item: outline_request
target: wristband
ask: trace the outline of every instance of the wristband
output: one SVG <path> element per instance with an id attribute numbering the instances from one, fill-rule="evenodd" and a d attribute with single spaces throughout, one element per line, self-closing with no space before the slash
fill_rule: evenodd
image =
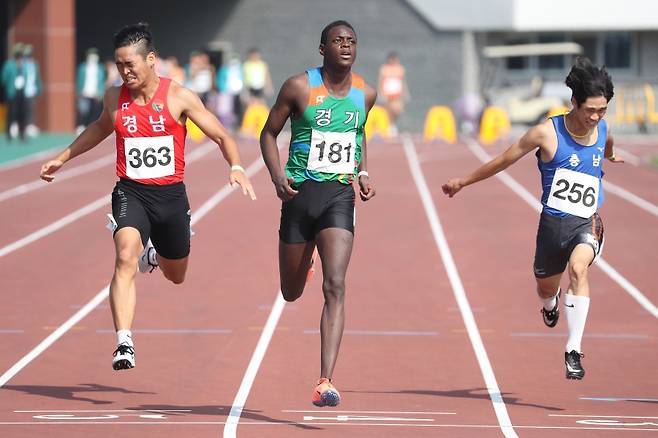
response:
<path id="1" fill-rule="evenodd" d="M 244 168 L 240 165 L 233 165 L 230 170 L 233 172 L 234 171 L 241 171 L 242 173 L 246 173 Z"/>
<path id="2" fill-rule="evenodd" d="M 610 157 L 606 158 L 610 161 L 614 161 L 615 159 L 615 154 L 613 153 Z"/>
<path id="3" fill-rule="evenodd" d="M 369 177 L 369 173 L 367 171 L 363 170 L 361 171 L 359 171 L 357 175 L 357 178 L 361 178 L 359 177 L 364 176 Z"/>

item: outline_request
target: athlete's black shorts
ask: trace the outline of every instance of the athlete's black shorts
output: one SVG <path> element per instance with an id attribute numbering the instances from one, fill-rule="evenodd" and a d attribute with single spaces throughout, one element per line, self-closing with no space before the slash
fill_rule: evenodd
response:
<path id="1" fill-rule="evenodd" d="M 355 193 L 351 184 L 344 184 L 337 181 L 318 182 L 311 180 L 307 180 L 296 189 L 300 192 L 290 200 L 282 204 L 279 237 L 284 243 L 300 243 L 314 240 L 318 232 L 327 228 L 340 228 L 354 233 L 354 217 Z"/>
<path id="2" fill-rule="evenodd" d="M 573 216 L 560 217 L 543 212 L 540 218 L 537 235 L 534 268 L 535 278 L 545 278 L 562 273 L 565 269 L 572 252 L 577 245 L 582 243 L 591 246 L 596 256 L 600 255 L 603 248 L 604 236 L 604 227 L 600 217 L 597 212 L 589 218 L 584 218 Z"/>
<path id="3" fill-rule="evenodd" d="M 190 251 L 190 209 L 184 183 L 180 182 L 168 185 L 147 185 L 121 178 L 117 183 L 112 193 L 112 212 L 117 225 L 115 233 L 120 229 L 126 227 L 136 228 L 140 233 L 143 246 L 150 238 L 158 254 L 167 259 L 180 259 L 188 256 Z"/>

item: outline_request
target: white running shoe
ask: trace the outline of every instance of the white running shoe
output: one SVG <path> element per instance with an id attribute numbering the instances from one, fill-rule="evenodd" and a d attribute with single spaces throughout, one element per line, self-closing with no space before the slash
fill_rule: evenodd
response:
<path id="1" fill-rule="evenodd" d="M 138 260 L 138 269 L 140 273 L 153 272 L 158 266 L 157 258 L 156 256 L 157 254 L 155 249 L 152 244 L 151 240 L 149 239 Z M 118 226 L 112 214 L 108 213 L 107 215 L 108 221 L 106 228 L 112 232 L 114 232 Z"/>
<path id="2" fill-rule="evenodd" d="M 155 249 L 152 244 L 150 238 L 147 243 L 138 260 L 138 268 L 139 272 L 144 273 L 148 272 L 150 273 L 157 269 L 158 265 L 157 258 L 157 254 Z"/>
<path id="3" fill-rule="evenodd" d="M 135 356 L 134 347 L 125 343 L 121 343 L 123 344 L 118 345 L 116 349 L 113 354 L 113 358 L 112 365 L 114 370 L 130 369 L 135 367 Z"/>
<path id="4" fill-rule="evenodd" d="M 107 216 L 108 220 L 108 223 L 106 224 L 106 228 L 112 232 L 114 232 L 118 226 L 112 214 L 108 212 Z"/>

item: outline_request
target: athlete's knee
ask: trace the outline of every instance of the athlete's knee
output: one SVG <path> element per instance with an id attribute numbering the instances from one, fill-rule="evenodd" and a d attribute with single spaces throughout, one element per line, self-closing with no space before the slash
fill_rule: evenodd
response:
<path id="1" fill-rule="evenodd" d="M 345 292 L 345 280 L 344 276 L 340 275 L 332 275 L 330 276 L 326 276 L 323 281 L 323 292 L 325 297 L 333 299 L 343 299 Z"/>
<path id="2" fill-rule="evenodd" d="M 587 274 L 589 265 L 586 263 L 578 261 L 579 262 L 572 262 L 569 269 L 570 275 L 572 279 L 579 280 L 583 280 L 587 278 Z"/>
<path id="3" fill-rule="evenodd" d="M 134 270 L 137 264 L 138 260 L 138 254 L 134 251 L 130 249 L 126 248 L 122 248 L 117 251 L 116 259 L 115 264 L 117 270 L 132 269 Z"/>
<path id="4" fill-rule="evenodd" d="M 163 273 L 166 279 L 177 285 L 183 283 L 185 279 L 186 272 L 182 271 L 170 272 L 163 270 Z"/>
<path id="5" fill-rule="evenodd" d="M 296 288 L 288 286 L 284 287 L 283 284 L 281 288 L 282 295 L 285 301 L 288 302 L 293 302 L 297 300 L 302 295 L 303 291 L 303 287 L 299 288 Z"/>

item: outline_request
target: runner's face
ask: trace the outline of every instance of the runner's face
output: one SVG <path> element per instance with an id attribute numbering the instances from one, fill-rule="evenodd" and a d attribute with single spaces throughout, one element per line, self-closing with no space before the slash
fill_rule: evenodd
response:
<path id="1" fill-rule="evenodd" d="M 344 67 L 351 67 L 356 58 L 357 48 L 357 40 L 355 34 L 350 28 L 343 26 L 337 26 L 329 30 L 327 37 L 326 44 L 320 44 L 320 52 L 330 63 Z"/>
<path id="2" fill-rule="evenodd" d="M 115 50 L 115 60 L 117 68 L 122 79 L 128 88 L 135 89 L 143 85 L 154 71 L 155 59 L 155 54 L 151 52 L 144 58 L 136 45 L 130 45 L 119 48 Z"/>
<path id="3" fill-rule="evenodd" d="M 606 112 L 608 103 L 604 96 L 599 96 L 595 97 L 590 97 L 578 107 L 576 104 L 575 99 L 572 98 L 577 119 L 582 125 L 590 129 L 594 128 L 604 116 Z"/>

